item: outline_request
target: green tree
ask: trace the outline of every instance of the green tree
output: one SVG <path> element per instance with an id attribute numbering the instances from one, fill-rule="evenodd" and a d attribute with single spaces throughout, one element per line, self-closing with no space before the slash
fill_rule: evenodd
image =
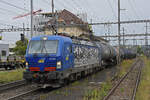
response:
<path id="1" fill-rule="evenodd" d="M 25 55 L 27 47 L 28 41 L 26 38 L 25 41 L 22 41 L 20 40 L 16 42 L 16 47 L 12 50 L 14 51 L 16 55 Z"/>
<path id="2" fill-rule="evenodd" d="M 0 40 L 2 40 L 2 36 L 0 36 Z"/>
<path id="3" fill-rule="evenodd" d="M 137 48 L 137 53 L 139 54 L 143 54 L 142 48 L 139 46 Z"/>

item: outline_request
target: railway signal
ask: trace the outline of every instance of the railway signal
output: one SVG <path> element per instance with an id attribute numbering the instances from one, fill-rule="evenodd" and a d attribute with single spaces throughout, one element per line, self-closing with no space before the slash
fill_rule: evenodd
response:
<path id="1" fill-rule="evenodd" d="M 21 37 L 21 41 L 24 42 L 25 41 L 25 37 L 24 34 L 21 33 L 20 35 Z"/>

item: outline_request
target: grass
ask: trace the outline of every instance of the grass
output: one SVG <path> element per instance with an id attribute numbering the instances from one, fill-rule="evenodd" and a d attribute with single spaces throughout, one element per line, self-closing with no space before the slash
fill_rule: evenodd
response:
<path id="1" fill-rule="evenodd" d="M 124 60 L 119 67 L 119 70 L 118 77 L 121 77 L 125 75 L 131 66 L 134 62 L 136 60 L 132 59 L 134 60 Z"/>
<path id="2" fill-rule="evenodd" d="M 150 59 L 148 59 L 145 57 L 143 57 L 143 59 L 145 63 L 145 65 L 142 71 L 141 81 L 140 82 L 136 96 L 136 100 L 150 100 Z"/>
<path id="3" fill-rule="evenodd" d="M 24 69 L 17 69 L 19 70 L 7 71 L 0 72 L 0 82 L 1 84 L 8 83 L 14 81 L 21 80 L 23 77 L 23 73 Z"/>
<path id="4" fill-rule="evenodd" d="M 121 87 L 120 92 L 124 92 L 124 88 L 122 88 Z"/>
<path id="5" fill-rule="evenodd" d="M 86 92 L 84 97 L 83 100 L 102 100 L 107 94 L 112 87 L 112 86 L 111 82 L 108 82 L 101 84 L 101 86 L 97 88 L 90 90 L 89 90 Z"/>

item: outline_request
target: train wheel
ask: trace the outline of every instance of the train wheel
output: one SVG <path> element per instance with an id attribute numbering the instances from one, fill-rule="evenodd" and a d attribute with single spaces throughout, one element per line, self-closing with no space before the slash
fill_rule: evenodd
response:
<path id="1" fill-rule="evenodd" d="M 8 68 L 9 67 L 5 66 L 5 70 L 8 70 Z"/>
<path id="2" fill-rule="evenodd" d="M 75 77 L 73 73 L 72 75 L 69 76 L 70 82 L 71 82 L 75 81 Z"/>
<path id="3" fill-rule="evenodd" d="M 16 66 L 11 66 L 10 70 L 11 69 L 12 70 L 16 69 Z"/>
<path id="4" fill-rule="evenodd" d="M 70 81 L 68 78 L 66 78 L 63 80 L 63 84 L 62 85 L 64 86 L 69 85 Z"/>
<path id="5" fill-rule="evenodd" d="M 82 71 L 81 74 L 81 78 L 84 78 L 86 76 L 84 71 Z"/>

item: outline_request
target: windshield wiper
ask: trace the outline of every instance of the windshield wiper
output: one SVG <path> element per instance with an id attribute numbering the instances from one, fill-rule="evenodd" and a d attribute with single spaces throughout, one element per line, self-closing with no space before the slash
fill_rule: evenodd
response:
<path id="1" fill-rule="evenodd" d="M 46 55 L 48 53 L 46 47 L 45 46 L 45 42 L 43 42 L 43 47 L 41 53 L 42 53 L 45 48 Z"/>

